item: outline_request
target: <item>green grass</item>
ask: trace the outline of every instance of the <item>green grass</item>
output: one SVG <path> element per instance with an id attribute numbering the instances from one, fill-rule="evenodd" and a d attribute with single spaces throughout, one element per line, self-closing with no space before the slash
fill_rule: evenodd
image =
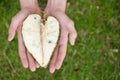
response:
<path id="1" fill-rule="evenodd" d="M 28 69 L 24 69 L 21 64 L 20 59 L 18 55 L 18 50 L 17 45 L 18 47 L 17 40 L 17 35 L 14 40 L 10 43 L 7 40 L 7 34 L 9 26 L 12 16 L 14 16 L 19 10 L 19 2 L 15 0 L 1 0 L 0 3 L 0 80 L 120 80 L 120 13 L 119 15 L 120 11 L 119 4 L 120 6 L 120 0 L 75 0 L 68 0 L 67 8 L 66 12 L 69 17 L 74 20 L 76 28 L 78 33 L 78 37 L 75 46 L 68 45 L 67 55 L 65 59 L 61 69 L 52 74 L 49 73 L 48 68 L 46 69 L 41 68 L 34 72 L 32 72 Z M 42 0 L 43 1 L 39 0 L 41 6 L 44 7 L 46 6 L 44 5 L 46 1 Z"/>

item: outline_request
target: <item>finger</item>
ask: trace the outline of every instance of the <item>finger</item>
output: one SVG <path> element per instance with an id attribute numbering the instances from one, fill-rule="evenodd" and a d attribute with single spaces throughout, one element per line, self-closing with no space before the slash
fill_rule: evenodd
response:
<path id="1" fill-rule="evenodd" d="M 74 23 L 65 13 L 61 12 L 57 12 L 55 13 L 54 14 L 54 15 L 59 21 L 61 25 L 61 27 L 67 26 L 66 27 L 66 28 L 68 31 L 70 35 L 69 42 L 70 40 L 71 45 L 74 45 L 76 37 L 77 37 L 77 33 L 75 27 L 74 28 Z M 67 23 L 67 24 L 66 25 L 66 23 Z"/>
<path id="2" fill-rule="evenodd" d="M 69 27 L 68 31 L 69 29 L 69 40 L 71 45 L 74 45 L 75 43 L 75 41 L 77 37 L 77 33 L 74 27 L 74 24 L 73 23 L 69 23 L 67 26 Z"/>
<path id="3" fill-rule="evenodd" d="M 18 50 L 19 48 L 18 52 L 19 50 L 19 55 L 23 66 L 25 67 L 23 68 L 28 68 L 28 62 L 27 58 L 26 51 L 23 41 L 21 31 L 19 29 L 18 34 Z"/>
<path id="4" fill-rule="evenodd" d="M 68 25 L 67 23 L 66 27 L 67 25 L 67 29 L 68 31 L 70 36 L 69 37 L 70 44 L 73 45 L 75 44 L 75 41 L 77 37 L 77 33 L 76 30 L 74 26 L 74 22 L 73 21 L 69 19 L 70 20 L 67 20 Z"/>
<path id="5" fill-rule="evenodd" d="M 56 48 L 51 60 L 50 65 L 50 70 L 49 68 L 50 73 L 54 73 L 55 69 L 55 65 L 58 53 L 58 47 Z"/>
<path id="6" fill-rule="evenodd" d="M 35 62 L 36 68 L 39 68 L 40 66 L 38 62 L 36 60 Z"/>
<path id="7" fill-rule="evenodd" d="M 59 47 L 58 54 L 59 52 L 56 62 L 56 66 L 55 64 L 56 69 L 60 69 L 61 66 L 66 55 L 67 46 L 68 38 L 68 32 L 64 30 L 61 30 L 61 35 L 59 43 Z"/>
<path id="8" fill-rule="evenodd" d="M 15 31 L 16 32 L 18 26 L 21 26 L 23 20 L 27 17 L 28 13 L 27 11 L 23 10 L 21 10 L 17 15 L 13 17 L 11 22 L 10 27 L 8 33 L 8 41 L 14 40 L 13 39 L 15 35 Z"/>
<path id="9" fill-rule="evenodd" d="M 27 55 L 29 62 L 29 67 L 31 71 L 35 71 L 36 70 L 36 66 L 35 61 L 30 53 L 27 51 Z"/>

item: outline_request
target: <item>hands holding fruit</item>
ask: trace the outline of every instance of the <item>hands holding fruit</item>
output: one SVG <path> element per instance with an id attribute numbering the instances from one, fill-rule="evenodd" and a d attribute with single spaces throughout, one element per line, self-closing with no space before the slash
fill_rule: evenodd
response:
<path id="1" fill-rule="evenodd" d="M 60 39 L 58 43 L 58 45 L 54 53 L 53 52 L 53 56 L 51 60 L 50 67 L 49 69 L 52 74 L 56 69 L 60 69 L 60 68 L 62 64 L 66 54 L 68 38 L 68 34 L 70 35 L 69 38 L 70 43 L 73 45 L 74 45 L 75 40 L 77 36 L 77 35 L 74 25 L 73 21 L 70 19 L 69 18 L 65 13 L 66 4 L 66 0 L 48 0 L 47 7 L 45 8 L 45 12 L 44 17 L 51 16 L 55 17 L 59 22 L 60 24 L 60 28 L 61 30 Z M 11 41 L 14 37 L 16 30 L 18 33 L 18 40 L 19 54 L 21 61 L 24 67 L 27 68 L 29 67 L 31 71 L 35 71 L 37 67 L 38 69 L 40 66 L 29 53 L 26 49 L 25 45 L 24 44 L 22 35 L 21 30 L 22 24 L 24 20 L 25 20 L 28 15 L 33 14 L 37 14 L 41 15 L 41 12 L 39 7 L 38 4 L 37 0 L 20 0 L 21 8 L 21 9 L 12 19 L 11 24 L 9 30 L 8 40 Z"/>

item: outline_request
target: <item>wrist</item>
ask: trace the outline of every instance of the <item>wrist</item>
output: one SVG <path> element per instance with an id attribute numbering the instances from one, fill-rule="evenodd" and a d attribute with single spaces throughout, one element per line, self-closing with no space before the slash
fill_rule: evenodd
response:
<path id="1" fill-rule="evenodd" d="M 40 11 L 40 10 L 37 0 L 20 0 L 20 5 L 22 10 L 25 10 L 29 12 L 30 13 L 38 13 L 39 15 Z"/>
<path id="2" fill-rule="evenodd" d="M 36 0 L 19 0 L 20 2 L 21 9 L 28 7 L 34 7 L 38 6 L 38 1 Z"/>
<path id="3" fill-rule="evenodd" d="M 59 11 L 57 10 L 65 12 L 66 6 L 66 4 L 67 0 L 48 0 L 47 6 L 46 9 L 49 10 L 51 11 L 49 12 Z"/>
<path id="4" fill-rule="evenodd" d="M 32 14 L 36 13 L 41 15 L 41 11 L 39 7 L 24 7 L 26 8 L 21 8 L 21 10 L 25 10 L 26 11 L 30 14 Z"/>

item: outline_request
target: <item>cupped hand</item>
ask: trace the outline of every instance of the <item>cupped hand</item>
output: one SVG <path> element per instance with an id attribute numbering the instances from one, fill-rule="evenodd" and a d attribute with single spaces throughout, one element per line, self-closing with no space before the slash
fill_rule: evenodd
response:
<path id="1" fill-rule="evenodd" d="M 53 10 L 48 7 L 45 9 L 45 13 L 44 17 L 46 17 L 50 15 L 56 17 L 56 18 L 59 22 L 60 24 L 60 28 L 61 32 L 60 37 L 57 48 L 56 49 L 51 60 L 49 71 L 52 73 L 55 73 L 53 72 L 57 69 L 61 69 L 60 68 L 66 55 L 67 45 L 69 39 L 71 45 L 74 45 L 75 44 L 76 36 L 77 38 L 77 33 L 74 26 L 74 22 L 65 14 L 64 10 L 58 10 L 60 9 L 54 10 L 53 8 Z M 69 34 L 69 38 L 68 40 L 68 36 Z"/>
<path id="2" fill-rule="evenodd" d="M 18 36 L 18 48 L 19 54 L 22 64 L 24 67 L 24 68 L 28 68 L 29 67 L 31 71 L 35 71 L 37 67 L 38 69 L 39 65 L 29 53 L 25 47 L 23 40 L 22 34 L 21 31 L 22 24 L 26 17 L 30 14 L 31 14 L 35 13 L 40 14 L 40 9 L 38 8 L 33 8 L 35 9 L 30 8 L 26 8 L 24 9 L 20 9 L 22 10 L 18 12 L 12 19 L 9 30 L 8 35 L 8 41 L 12 41 L 15 35 L 15 34 L 17 30 Z"/>

